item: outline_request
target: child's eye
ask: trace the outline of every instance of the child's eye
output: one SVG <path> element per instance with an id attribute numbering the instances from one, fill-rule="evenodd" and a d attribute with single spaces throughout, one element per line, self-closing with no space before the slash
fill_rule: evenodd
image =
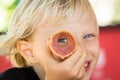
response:
<path id="1" fill-rule="evenodd" d="M 64 37 L 62 39 L 62 37 L 58 39 L 58 45 L 62 47 L 63 46 L 67 46 L 68 44 L 68 39 Z"/>
<path id="2" fill-rule="evenodd" d="M 59 41 L 57 42 L 62 43 L 66 43 L 67 42 L 67 38 L 61 38 L 57 40 Z"/>
<path id="3" fill-rule="evenodd" d="M 91 34 L 87 34 L 82 38 L 87 39 L 91 38 L 95 35 Z"/>

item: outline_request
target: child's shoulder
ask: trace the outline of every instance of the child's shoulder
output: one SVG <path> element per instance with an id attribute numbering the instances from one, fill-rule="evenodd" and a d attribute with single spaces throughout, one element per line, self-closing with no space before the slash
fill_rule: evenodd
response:
<path id="1" fill-rule="evenodd" d="M 34 71 L 32 67 L 29 67 L 25 68 L 12 68 L 5 71 L 1 73 L 0 74 L 0 80 L 39 80 L 39 79 Z"/>

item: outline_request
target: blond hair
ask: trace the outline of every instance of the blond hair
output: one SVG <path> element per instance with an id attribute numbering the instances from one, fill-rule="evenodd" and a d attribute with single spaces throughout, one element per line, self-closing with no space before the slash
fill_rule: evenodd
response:
<path id="1" fill-rule="evenodd" d="M 42 27 L 43 27 L 42 24 L 44 24 L 46 22 L 52 23 L 56 23 L 62 21 L 64 22 L 65 20 L 69 19 L 73 16 L 76 4 L 80 4 L 81 9 L 84 15 L 85 14 L 89 14 L 90 8 L 91 7 L 88 1 L 89 0 L 21 0 L 18 6 L 17 7 L 15 12 L 13 16 L 10 24 L 8 30 L 5 35 L 0 36 L 0 54 L 7 55 L 11 55 L 13 60 L 15 61 L 18 66 L 23 66 L 21 67 L 29 66 L 25 59 L 21 56 L 17 50 L 17 45 L 16 47 L 17 41 L 21 40 L 25 40 L 30 36 L 31 36 L 34 31 L 34 30 L 37 26 Z M 63 17 L 64 19 L 64 21 L 63 21 Z"/>

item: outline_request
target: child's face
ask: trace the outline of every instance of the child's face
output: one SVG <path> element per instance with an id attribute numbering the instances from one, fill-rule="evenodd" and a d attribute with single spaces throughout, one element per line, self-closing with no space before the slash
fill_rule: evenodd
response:
<path id="1" fill-rule="evenodd" d="M 45 26 L 38 29 L 36 29 L 35 33 L 33 35 L 33 39 L 31 43 L 32 45 L 33 50 L 33 54 L 35 54 L 35 56 L 38 60 L 38 61 L 41 65 L 42 66 L 44 65 L 44 61 L 46 57 L 47 54 L 48 56 L 49 52 L 50 54 L 47 42 L 50 36 L 54 33 L 59 31 L 64 30 L 68 31 L 74 35 L 77 41 L 77 45 L 79 46 L 82 51 L 83 48 L 84 52 L 86 52 L 88 54 L 87 58 L 85 62 L 90 62 L 89 66 L 90 66 L 89 70 L 87 71 L 86 76 L 90 76 L 96 64 L 99 54 L 99 43 L 98 39 L 99 35 L 97 22 L 94 14 L 92 13 L 90 13 L 90 17 L 88 19 L 84 19 L 84 21 L 82 21 L 80 20 L 82 19 L 77 17 L 78 14 L 76 14 L 72 17 L 70 21 L 67 22 L 67 24 L 64 24 L 60 25 L 62 24 L 48 25 L 46 24 Z M 83 66 L 85 66 L 84 64 Z"/>

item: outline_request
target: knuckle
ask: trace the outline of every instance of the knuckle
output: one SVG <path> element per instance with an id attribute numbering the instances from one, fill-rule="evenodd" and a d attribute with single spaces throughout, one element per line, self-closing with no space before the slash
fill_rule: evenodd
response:
<path id="1" fill-rule="evenodd" d="M 71 72 L 70 74 L 71 78 L 76 78 L 77 76 L 77 72 L 73 71 L 75 72 Z"/>
<path id="2" fill-rule="evenodd" d="M 78 79 L 80 80 L 84 77 L 85 73 L 83 70 L 81 70 L 78 75 L 77 78 Z"/>
<path id="3" fill-rule="evenodd" d="M 72 71 L 72 70 L 68 72 L 68 75 L 71 77 L 69 78 L 75 79 L 77 76 L 77 71 Z"/>
<path id="4" fill-rule="evenodd" d="M 78 78 L 76 79 L 82 79 L 83 78 L 83 74 L 82 73 L 76 77 Z"/>

